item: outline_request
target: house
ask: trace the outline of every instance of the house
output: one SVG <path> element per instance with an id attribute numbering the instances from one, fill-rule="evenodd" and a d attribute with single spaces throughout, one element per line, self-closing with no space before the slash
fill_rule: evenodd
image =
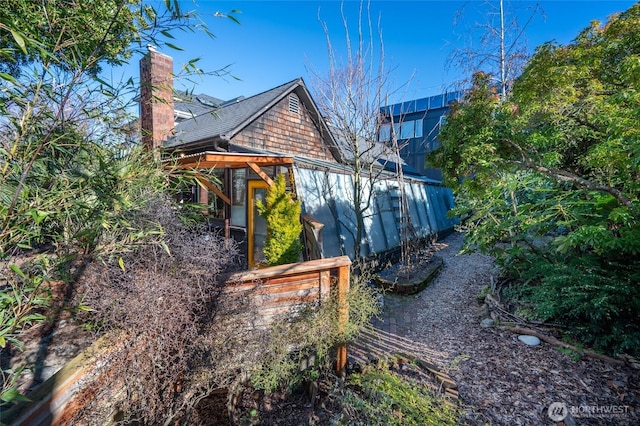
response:
<path id="1" fill-rule="evenodd" d="M 443 178 L 440 170 L 427 167 L 425 163 L 425 156 L 440 146 L 437 138 L 440 128 L 452 102 L 460 100 L 464 94 L 460 90 L 433 96 L 381 107 L 381 114 L 386 118 L 386 122 L 382 125 L 379 134 L 379 141 L 385 142 L 390 140 L 392 133 L 397 137 L 400 150 L 401 158 L 411 167 L 420 174 L 439 181 Z"/>
<path id="2" fill-rule="evenodd" d="M 278 172 L 286 175 L 289 188 L 302 202 L 306 259 L 352 255 L 354 222 L 352 200 L 352 170 L 349 166 L 349 155 L 323 118 L 303 80 L 299 78 L 250 97 L 241 97 L 226 101 L 209 96 L 173 92 L 171 57 L 152 50 L 140 62 L 141 89 L 140 93 L 142 141 L 148 149 L 161 153 L 180 167 L 203 171 L 198 177 L 200 185 L 194 186 L 184 199 L 209 206 L 210 221 L 227 235 L 240 242 L 247 266 L 252 267 L 262 263 L 262 249 L 267 233 L 265 220 L 257 213 L 256 201 L 262 199 Z M 454 223 L 445 215 L 453 203 L 452 192 L 420 174 L 407 174 L 402 181 L 398 181 L 397 164 L 388 159 L 376 164 L 377 177 L 368 188 L 374 197 L 366 216 L 362 255 L 366 256 L 394 249 L 400 244 L 402 222 L 409 216 L 415 237 L 424 237 L 451 229 Z M 407 194 L 408 205 L 400 205 L 400 193 Z"/>

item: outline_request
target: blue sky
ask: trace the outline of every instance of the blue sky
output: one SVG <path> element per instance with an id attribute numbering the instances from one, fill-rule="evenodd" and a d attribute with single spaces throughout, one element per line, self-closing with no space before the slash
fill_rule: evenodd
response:
<path id="1" fill-rule="evenodd" d="M 205 93 L 223 99 L 230 99 L 237 96 L 251 96 L 301 76 L 310 87 L 314 71 L 323 74 L 328 67 L 327 42 L 320 20 L 327 23 L 332 43 L 338 52 L 344 52 L 345 38 L 340 12 L 341 2 L 337 0 L 327 1 L 309 0 L 287 1 L 264 0 L 260 1 L 224 1 L 200 0 L 195 3 L 183 0 L 183 8 L 194 8 L 204 18 L 215 38 L 211 39 L 202 34 L 178 33 L 172 42 L 185 50 L 177 51 L 165 47 L 160 50 L 174 57 L 175 72 L 190 59 L 200 56 L 199 66 L 206 70 L 213 70 L 228 66 L 232 75 L 240 80 L 210 76 L 197 79 L 193 82 L 180 81 L 175 84 L 179 88 L 195 88 L 194 93 Z M 402 95 L 406 100 L 439 94 L 448 89 L 462 77 L 456 70 L 446 67 L 453 46 L 464 47 L 458 37 L 465 32 L 464 28 L 486 19 L 487 11 L 483 1 L 432 0 L 410 1 L 372 0 L 371 15 L 374 20 L 380 19 L 386 54 L 385 61 L 387 68 L 393 68 L 390 78 L 398 87 L 403 86 Z M 545 42 L 553 40 L 562 44 L 568 43 L 593 20 L 605 21 L 612 13 L 627 10 L 636 1 L 598 0 L 567 1 L 563 0 L 544 0 L 537 2 L 545 13 L 535 15 L 526 30 L 525 35 L 530 50 Z M 506 11 L 517 14 L 521 24 L 527 21 L 536 2 L 505 0 Z M 344 4 L 346 17 L 353 31 L 357 23 L 359 0 L 346 0 Z M 229 20 L 211 17 L 216 11 L 227 12 L 234 9 L 242 11 L 235 15 L 240 21 L 239 25 Z M 137 58 L 133 58 L 130 66 L 116 72 L 137 76 Z M 454 25 L 456 14 L 463 10 L 462 18 Z"/>

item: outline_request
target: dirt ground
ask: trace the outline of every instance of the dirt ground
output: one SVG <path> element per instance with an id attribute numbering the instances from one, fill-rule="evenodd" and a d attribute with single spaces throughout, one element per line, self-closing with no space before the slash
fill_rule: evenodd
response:
<path id="1" fill-rule="evenodd" d="M 407 338 L 421 342 L 431 354 L 438 353 L 436 360 L 458 384 L 461 402 L 468 406 L 466 419 L 473 424 L 520 425 L 555 424 L 549 414 L 549 408 L 565 407 L 568 412 L 567 424 L 592 425 L 627 425 L 640 424 L 640 371 L 627 366 L 618 366 L 586 357 L 577 359 L 544 342 L 536 346 L 529 346 L 521 342 L 516 334 L 494 328 L 484 328 L 479 324 L 483 315 L 477 296 L 485 287 L 490 286 L 492 274 L 496 273 L 491 258 L 477 254 L 458 255 L 464 237 L 460 234 L 453 234 L 442 241 L 443 245 L 437 254 L 445 259 L 445 266 L 436 280 L 415 298 L 389 304 L 389 310 L 401 305 L 405 311 L 409 308 L 415 316 L 407 325 L 405 333 Z"/>

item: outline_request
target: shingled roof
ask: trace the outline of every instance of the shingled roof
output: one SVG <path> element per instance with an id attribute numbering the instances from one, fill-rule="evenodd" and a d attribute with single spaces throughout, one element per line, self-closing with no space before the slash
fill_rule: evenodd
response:
<path id="1" fill-rule="evenodd" d="M 238 97 L 227 101 L 211 96 L 204 94 L 195 94 L 182 91 L 178 91 L 176 95 L 174 95 L 174 107 L 176 115 L 183 120 L 196 117 L 208 113 L 225 105 L 234 103 L 240 100 L 244 99 L 244 97 Z"/>
<path id="2" fill-rule="evenodd" d="M 297 79 L 248 98 L 236 98 L 235 102 L 221 102 L 218 107 L 204 108 L 202 113 L 194 117 L 178 123 L 175 128 L 174 136 L 167 140 L 164 146 L 168 148 L 191 145 L 200 142 L 212 141 L 218 139 L 228 140 L 291 92 L 299 88 L 302 83 L 301 79 Z"/>
<path id="3" fill-rule="evenodd" d="M 223 100 L 203 94 L 196 94 L 185 92 L 177 92 L 174 96 L 174 108 L 177 114 L 185 119 L 187 115 L 190 118 L 195 117 L 207 113 L 223 104 Z"/>

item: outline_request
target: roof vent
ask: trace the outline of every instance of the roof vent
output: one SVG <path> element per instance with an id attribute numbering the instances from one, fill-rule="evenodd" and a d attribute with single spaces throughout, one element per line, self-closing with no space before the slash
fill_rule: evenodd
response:
<path id="1" fill-rule="evenodd" d="M 298 97 L 294 94 L 290 94 L 288 98 L 289 110 L 290 112 L 295 114 L 299 114 L 299 101 Z"/>
<path id="2" fill-rule="evenodd" d="M 214 108 L 219 106 L 218 104 L 207 98 L 203 96 L 196 96 L 197 101 L 206 106 L 212 107 Z"/>

